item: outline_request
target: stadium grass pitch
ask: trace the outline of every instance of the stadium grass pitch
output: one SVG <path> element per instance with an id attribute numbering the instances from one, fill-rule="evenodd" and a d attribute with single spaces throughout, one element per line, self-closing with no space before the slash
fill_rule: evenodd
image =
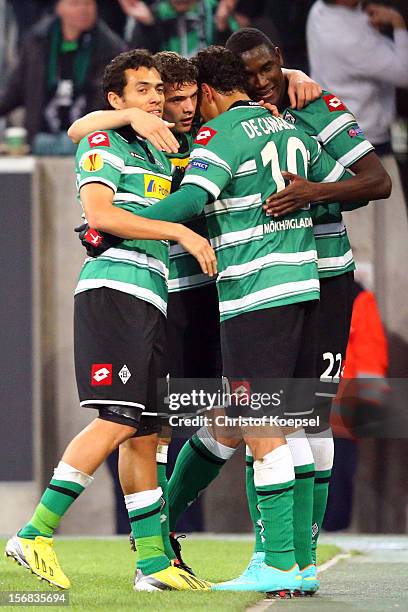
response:
<path id="1" fill-rule="evenodd" d="M 130 551 L 126 537 L 115 540 L 89 539 L 56 540 L 55 548 L 62 567 L 72 583 L 69 608 L 85 610 L 102 610 L 111 612 L 125 609 L 181 612 L 186 612 L 212 609 L 218 612 L 241 612 L 263 598 L 262 594 L 252 593 L 208 592 L 189 592 L 135 593 L 132 588 L 135 560 L 135 554 Z M 183 557 L 193 568 L 198 576 L 215 582 L 236 578 L 245 567 L 252 552 L 252 543 L 247 541 L 189 538 L 182 542 Z M 0 591 L 56 591 L 43 582 L 39 582 L 32 574 L 2 557 L 0 561 Z M 318 563 L 323 563 L 338 553 L 340 549 L 331 545 L 321 545 L 318 549 Z M 0 540 L 1 549 L 4 550 L 6 540 Z"/>

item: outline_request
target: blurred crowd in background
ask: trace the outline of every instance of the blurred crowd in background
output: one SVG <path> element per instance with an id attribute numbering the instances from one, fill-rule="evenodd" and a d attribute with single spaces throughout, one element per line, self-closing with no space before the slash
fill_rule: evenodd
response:
<path id="1" fill-rule="evenodd" d="M 144 0 L 0 0 L 0 117 L 7 117 L 7 125 L 23 125 L 27 131 L 27 140 L 35 154 L 72 155 L 73 148 L 65 133 L 70 124 L 84 113 L 101 107 L 100 79 L 105 65 L 113 57 L 127 48 L 143 47 L 155 52 L 161 50 L 172 50 L 189 57 L 210 44 L 223 44 L 231 33 L 241 27 L 252 26 L 261 29 L 282 49 L 285 66 L 309 71 L 306 35 L 307 17 L 315 0 Z M 398 117 L 403 118 L 395 130 L 398 152 L 404 154 L 404 139 L 408 114 L 408 91 L 401 91 L 398 98 Z M 386 1 L 382 4 L 393 5 L 408 19 L 408 4 L 402 0 Z M 392 40 L 393 30 L 386 22 L 381 31 Z M 9 116 L 17 108 L 30 109 L 30 113 Z M 348 53 L 339 40 L 339 54 Z"/>

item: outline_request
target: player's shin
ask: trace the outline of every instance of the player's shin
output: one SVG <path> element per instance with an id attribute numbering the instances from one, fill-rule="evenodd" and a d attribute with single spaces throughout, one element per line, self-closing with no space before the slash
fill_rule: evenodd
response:
<path id="1" fill-rule="evenodd" d="M 175 554 L 171 545 L 169 534 L 169 514 L 168 485 L 167 475 L 166 471 L 167 467 L 168 445 L 167 443 L 163 443 L 161 440 L 158 446 L 156 455 L 157 465 L 157 477 L 158 485 L 162 490 L 163 507 L 160 518 L 161 522 L 161 530 L 164 546 L 166 556 L 170 559 L 175 559 Z"/>
<path id="2" fill-rule="evenodd" d="M 18 536 L 22 538 L 34 540 L 38 536 L 48 537 L 51 538 L 61 519 L 75 500 L 93 480 L 93 477 L 88 475 L 61 461 L 60 461 L 48 486 L 44 493 L 29 522 L 18 532 Z"/>
<path id="3" fill-rule="evenodd" d="M 262 527 L 261 515 L 258 506 L 258 499 L 254 482 L 254 470 L 253 466 L 254 462 L 252 452 L 248 446 L 246 446 L 246 492 L 250 516 L 252 521 L 255 535 L 254 553 L 263 553 L 264 551 L 261 535 Z"/>
<path id="4" fill-rule="evenodd" d="M 313 495 L 312 539 L 312 550 L 313 562 L 316 563 L 316 552 L 318 539 L 322 525 L 327 505 L 329 485 L 333 465 L 334 455 L 334 446 L 331 428 L 329 428 L 324 431 L 314 434 L 308 434 L 308 438 L 314 458 L 315 468 L 315 477 Z"/>
<path id="5" fill-rule="evenodd" d="M 170 531 L 175 531 L 178 519 L 187 508 L 199 495 L 218 475 L 222 467 L 235 451 L 235 448 L 227 446 L 216 441 L 207 427 L 202 427 L 185 443 L 178 456 L 169 484 L 170 524 Z"/>
<path id="6" fill-rule="evenodd" d="M 294 536 L 295 554 L 296 560 L 301 570 L 313 563 L 312 552 L 312 534 L 311 529 L 313 510 L 313 502 L 315 467 L 312 451 L 304 430 L 304 428 L 285 436 L 291 453 L 294 466 L 295 476 L 295 483 L 293 495 L 294 521 Z"/>
<path id="7" fill-rule="evenodd" d="M 289 570 L 296 565 L 294 550 L 293 519 L 293 493 L 295 478 L 293 463 L 288 444 L 282 444 L 259 459 L 254 461 L 254 480 L 262 524 L 261 538 L 263 543 L 265 554 L 265 564 L 281 570 Z"/>
<path id="8" fill-rule="evenodd" d="M 162 509 L 162 489 L 159 487 L 156 489 L 125 495 L 125 502 L 129 517 L 133 536 L 136 542 L 137 556 L 137 569 L 140 569 L 144 575 L 152 574 L 167 568 L 170 564 L 169 560 L 164 551 L 164 547 L 161 529 L 161 524 L 160 520 Z"/>

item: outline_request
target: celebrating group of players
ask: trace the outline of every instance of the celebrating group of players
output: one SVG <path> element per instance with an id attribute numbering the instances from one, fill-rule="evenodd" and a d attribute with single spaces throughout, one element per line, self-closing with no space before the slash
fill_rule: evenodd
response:
<path id="1" fill-rule="evenodd" d="M 81 406 L 97 409 L 100 415 L 69 444 L 31 519 L 7 544 L 5 554 L 60 589 L 71 586 L 53 552 L 53 532 L 72 503 L 93 480 L 92 474 L 113 450 L 119 446 L 119 473 L 137 554 L 135 590 L 252 590 L 288 596 L 294 593 L 314 594 L 317 590 L 316 545 L 324 514 L 333 459 L 333 442 L 327 416 L 339 377 L 349 332 L 354 261 L 341 213 L 390 195 L 391 181 L 348 108 L 333 94 L 325 91 L 296 71 L 283 71 L 281 53 L 262 32 L 246 27 L 232 35 L 225 47 L 208 47 L 190 61 L 168 51 L 152 56 L 141 49 L 121 54 L 107 66 L 102 87 L 110 110 L 93 113 L 77 121 L 68 132 L 79 144 L 77 155 L 77 186 L 87 222 L 80 235 L 89 255 L 82 268 L 75 296 L 75 366 Z M 158 415 L 156 381 L 169 373 L 171 378 L 206 378 L 250 381 L 251 393 L 262 380 L 287 379 L 295 390 L 297 380 L 319 381 L 284 407 L 287 415 L 320 415 L 320 427 L 312 429 L 244 428 L 231 432 L 203 426 L 184 444 L 169 483 L 166 478 L 167 449 L 171 434 Z M 255 534 L 254 553 L 244 573 L 236 579 L 215 585 L 196 577 L 182 559 L 172 533 L 182 512 L 213 480 L 243 439 L 247 448 L 246 484 L 249 508 Z M 203 125 L 196 126 L 197 99 Z"/>

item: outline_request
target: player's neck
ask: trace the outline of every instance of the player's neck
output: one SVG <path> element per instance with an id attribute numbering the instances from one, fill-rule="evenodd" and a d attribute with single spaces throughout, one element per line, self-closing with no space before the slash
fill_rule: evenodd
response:
<path id="1" fill-rule="evenodd" d="M 250 100 L 249 96 L 243 92 L 234 92 L 229 95 L 219 95 L 218 99 L 216 100 L 216 104 L 218 109 L 221 114 L 226 111 L 235 103 L 242 100 Z"/>

